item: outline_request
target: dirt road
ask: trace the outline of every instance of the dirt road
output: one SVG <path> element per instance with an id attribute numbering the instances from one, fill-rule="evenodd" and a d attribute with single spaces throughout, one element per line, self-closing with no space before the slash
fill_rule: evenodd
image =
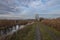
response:
<path id="1" fill-rule="evenodd" d="M 39 23 L 36 23 L 35 27 L 36 25 L 35 34 L 36 32 L 35 36 L 36 34 L 36 40 L 60 40 L 60 36 L 56 36 L 54 32 L 52 31 L 54 30 L 49 29 L 49 26 L 43 25 Z"/>
<path id="2" fill-rule="evenodd" d="M 36 23 L 35 33 L 36 37 L 36 40 L 42 40 L 41 35 L 40 28 L 38 27 L 40 27 L 38 23 Z"/>

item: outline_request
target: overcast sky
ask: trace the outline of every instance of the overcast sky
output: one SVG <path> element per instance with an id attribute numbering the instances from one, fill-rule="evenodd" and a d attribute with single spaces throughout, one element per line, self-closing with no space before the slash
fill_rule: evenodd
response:
<path id="1" fill-rule="evenodd" d="M 58 14 L 60 17 L 59 13 L 60 15 L 60 0 L 0 0 L 0 17 L 14 17 L 27 18 L 34 18 L 34 17 L 36 13 L 40 14 Z M 44 16 L 46 17 L 50 17 L 45 15 Z M 56 17 L 56 16 L 57 15 L 53 16 Z M 43 15 L 40 15 L 42 16 L 43 16 Z M 51 16 L 52 15 L 50 15 L 50 16 Z"/>

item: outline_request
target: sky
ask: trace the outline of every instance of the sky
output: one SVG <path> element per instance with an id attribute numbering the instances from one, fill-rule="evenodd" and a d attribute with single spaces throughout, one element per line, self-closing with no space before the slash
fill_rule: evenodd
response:
<path id="1" fill-rule="evenodd" d="M 35 14 L 39 14 L 39 16 L 44 17 L 49 17 L 47 18 L 51 17 L 51 18 L 55 17 L 59 17 L 60 15 L 60 0 L 0 0 L 0 17 L 8 17 L 6 18 L 10 17 L 14 17 L 25 18 L 34 18 L 35 16 Z M 42 14 L 44 15 L 41 15 Z M 47 14 L 48 14 L 48 15 L 47 16 Z M 52 15 L 53 15 L 53 16 L 52 17 Z"/>

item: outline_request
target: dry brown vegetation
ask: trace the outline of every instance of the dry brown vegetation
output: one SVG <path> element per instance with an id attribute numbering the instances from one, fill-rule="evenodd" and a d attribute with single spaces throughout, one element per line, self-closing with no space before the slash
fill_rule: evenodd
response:
<path id="1" fill-rule="evenodd" d="M 17 23 L 13 20 L 0 20 L 0 29 L 4 29 L 5 28 L 10 27 L 16 24 Z"/>
<path id="2" fill-rule="evenodd" d="M 15 25 L 17 23 L 13 20 L 0 20 L 0 27 L 3 26 L 8 26 Z"/>
<path id="3" fill-rule="evenodd" d="M 4 29 L 5 28 L 14 26 L 18 24 L 18 25 L 24 25 L 27 24 L 28 22 L 30 22 L 29 20 L 0 20 L 0 29 Z M 31 22 L 32 22 L 32 21 Z"/>
<path id="4" fill-rule="evenodd" d="M 49 26 L 54 28 L 60 31 L 60 18 L 55 18 L 57 19 L 48 19 L 42 20 L 42 23 Z"/>

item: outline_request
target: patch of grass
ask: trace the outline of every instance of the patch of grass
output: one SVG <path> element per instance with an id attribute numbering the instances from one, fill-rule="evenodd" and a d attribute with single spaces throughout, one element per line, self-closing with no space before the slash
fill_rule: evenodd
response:
<path id="1" fill-rule="evenodd" d="M 46 28 L 52 33 L 56 36 L 57 39 L 59 39 L 60 38 L 60 31 L 56 30 L 54 27 L 47 26 L 48 25 L 40 24 L 43 25 L 42 27 L 44 28 L 45 27 Z M 43 26 L 44 26 L 44 27 Z"/>
<path id="2" fill-rule="evenodd" d="M 46 27 L 40 23 L 40 31 L 42 35 L 42 40 L 53 40 L 49 33 L 48 33 L 44 27 Z"/>
<path id="3" fill-rule="evenodd" d="M 57 37 L 60 37 L 60 31 L 58 31 L 54 28 L 52 27 L 48 27 L 48 29 L 52 31 Z"/>
<path id="4" fill-rule="evenodd" d="M 32 27 L 32 29 L 28 34 L 26 38 L 25 36 L 25 40 L 35 40 L 35 24 L 34 24 L 30 27 Z"/>
<path id="5" fill-rule="evenodd" d="M 29 25 L 22 29 L 13 34 L 14 35 L 8 36 L 4 39 L 7 40 L 34 40 L 35 38 L 35 33 L 34 35 L 35 31 L 34 27 L 35 29 L 35 24 L 31 24 L 33 25 Z"/>

